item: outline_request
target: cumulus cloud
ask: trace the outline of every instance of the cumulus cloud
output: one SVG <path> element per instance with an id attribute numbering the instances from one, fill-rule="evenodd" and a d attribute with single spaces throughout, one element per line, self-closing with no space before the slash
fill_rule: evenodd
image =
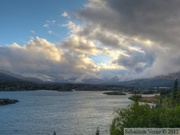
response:
<path id="1" fill-rule="evenodd" d="M 26 44 L 22 46 L 19 45 L 15 43 L 12 45 L 4 47 L 0 46 L 0 60 L 1 62 L 0 69 L 7 70 L 27 76 L 34 77 L 42 78 L 53 81 L 55 80 L 64 81 L 69 79 L 73 77 L 77 78 L 89 72 L 94 72 L 96 71 L 96 67 L 92 60 L 88 58 L 85 54 L 81 53 L 77 53 L 72 51 L 66 50 L 64 50 L 60 48 L 56 45 L 47 41 L 47 40 L 38 37 L 36 38 L 31 40 Z"/>
<path id="2" fill-rule="evenodd" d="M 62 42 L 62 47 L 68 49 L 68 50 L 72 50 L 80 53 L 89 54 L 95 55 L 99 52 L 97 47 L 96 47 L 92 41 L 89 41 L 83 37 L 78 36 L 74 35 L 71 36 L 66 40 Z"/>
<path id="3" fill-rule="evenodd" d="M 67 27 L 70 31 L 70 34 L 74 34 L 80 32 L 81 31 L 81 27 L 77 25 L 71 21 L 68 21 L 68 23 L 62 25 L 63 27 Z"/>

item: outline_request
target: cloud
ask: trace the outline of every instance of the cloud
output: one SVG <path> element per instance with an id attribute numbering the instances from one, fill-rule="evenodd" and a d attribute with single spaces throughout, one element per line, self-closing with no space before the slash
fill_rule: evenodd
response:
<path id="1" fill-rule="evenodd" d="M 63 12 L 62 16 L 69 19 L 66 24 L 60 25 L 69 29 L 69 35 L 62 42 L 55 44 L 50 42 L 45 39 L 39 38 L 32 39 L 26 44 L 22 46 L 15 43 L 12 45 L 4 47 L 0 47 L 0 68 L 5 69 L 28 76 L 38 76 L 45 79 L 63 81 L 67 80 L 76 82 L 80 82 L 84 79 L 90 79 L 92 78 L 108 80 L 112 78 L 121 80 L 125 80 L 146 77 L 152 77 L 156 75 L 179 71 L 180 69 L 180 52 L 179 48 L 180 38 L 180 0 L 160 0 L 156 1 L 148 0 L 97 0 L 88 0 L 87 4 L 81 9 L 75 12 L 78 18 L 70 18 L 67 12 Z M 50 34 L 54 34 L 50 28 L 58 23 L 54 20 L 47 20 L 44 25 Z M 105 56 L 106 58 L 100 60 L 101 56 Z"/>
<path id="2" fill-rule="evenodd" d="M 107 46 L 113 50 L 121 50 L 126 55 L 121 55 L 113 61 L 128 69 L 132 75 L 132 76 L 149 77 L 149 71 L 153 75 L 174 72 L 180 70 L 180 53 L 179 49 L 180 38 L 179 40 L 180 32 L 180 11 L 179 7 L 180 5 L 180 1 L 176 0 L 171 1 L 165 0 L 160 0 L 156 1 L 148 0 L 145 1 L 141 0 L 131 1 L 133 0 L 89 0 L 89 3 L 81 10 L 77 14 L 79 19 L 83 19 L 86 24 L 80 34 L 85 35 L 89 38 L 93 40 L 98 41 L 103 46 Z M 135 72 L 132 71 L 138 71 L 138 74 Z M 140 50 L 142 51 L 137 51 L 137 49 Z"/>
<path id="3" fill-rule="evenodd" d="M 65 24 L 64 24 L 60 26 L 66 27 L 70 30 L 70 34 L 75 34 L 81 31 L 81 27 L 77 25 L 71 21 L 69 21 Z"/>
<path id="4" fill-rule="evenodd" d="M 44 23 L 43 27 L 46 28 L 48 34 L 51 35 L 55 36 L 59 38 L 60 36 L 59 32 L 57 32 L 57 26 L 59 26 L 59 23 L 58 25 L 56 20 L 46 20 L 45 25 Z"/>
<path id="5" fill-rule="evenodd" d="M 31 34 L 35 35 L 37 33 L 33 30 L 29 31 L 31 32 Z"/>
<path id="6" fill-rule="evenodd" d="M 96 75 L 98 74 L 92 73 L 87 73 L 85 74 L 84 74 L 77 79 L 76 78 L 76 83 L 81 83 L 86 80 L 91 79 L 100 79 L 100 76 Z"/>
<path id="7" fill-rule="evenodd" d="M 122 65 L 126 68 L 127 68 L 132 71 L 139 72 L 143 72 L 144 70 L 145 69 L 152 66 L 152 65 L 154 61 L 155 60 L 154 55 L 145 53 L 146 52 L 142 52 L 140 53 L 136 51 L 132 51 L 134 52 L 129 52 L 129 55 L 122 55 L 119 57 L 117 61 L 113 61 L 116 62 L 120 65 Z"/>
<path id="8" fill-rule="evenodd" d="M 49 23 L 48 25 L 47 23 L 43 25 L 44 26 L 42 27 L 49 28 Z"/>
<path id="9" fill-rule="evenodd" d="M 61 47 L 62 47 L 69 50 L 73 50 L 73 51 L 85 54 L 89 54 L 94 55 L 98 54 L 99 51 L 97 47 L 96 47 L 92 41 L 89 41 L 83 37 L 78 36 L 74 35 L 71 36 L 66 40 L 62 42 Z"/>
<path id="10" fill-rule="evenodd" d="M 67 18 L 71 18 L 70 17 L 68 13 L 64 11 L 61 15 L 62 16 Z"/>
<path id="11" fill-rule="evenodd" d="M 79 18 L 92 22 L 97 25 L 103 28 L 108 29 L 111 31 L 124 34 L 130 36 L 138 37 L 143 39 L 147 39 L 161 43 L 165 40 L 167 46 L 169 44 L 179 44 L 179 23 L 180 19 L 179 8 L 180 3 L 178 0 L 174 0 L 170 2 L 167 0 L 152 1 L 150 0 L 145 1 L 141 0 L 134 1 L 128 0 L 101 0 L 97 3 L 94 2 L 94 0 L 90 0 L 89 6 L 83 10 L 79 12 Z M 101 8 L 98 7 L 101 3 Z"/>
<path id="12" fill-rule="evenodd" d="M 84 54 L 62 49 L 44 39 L 38 37 L 34 39 L 32 39 L 26 44 L 22 46 L 19 45 L 15 43 L 9 46 L 4 47 L 0 47 L 0 63 L 1 61 L 0 69 L 7 70 L 27 76 L 33 76 L 35 77 L 40 76 L 37 78 L 43 78 L 46 80 L 50 80 L 54 81 L 55 80 L 64 81 L 72 77 L 77 78 L 85 74 L 85 73 L 92 72 L 96 71 L 96 67 L 91 59 L 90 59 Z"/>

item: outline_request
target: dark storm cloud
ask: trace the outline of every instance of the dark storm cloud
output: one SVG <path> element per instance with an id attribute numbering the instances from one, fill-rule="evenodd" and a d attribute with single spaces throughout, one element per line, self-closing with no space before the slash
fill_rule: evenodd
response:
<path id="1" fill-rule="evenodd" d="M 133 51 L 135 52 L 128 52 L 129 54 L 128 56 L 124 55 L 121 55 L 116 62 L 120 65 L 122 65 L 128 69 L 129 69 L 136 72 L 140 72 L 144 71 L 147 67 L 153 66 L 152 65 L 155 59 L 155 57 L 151 54 L 146 53 L 142 52 L 141 53 L 139 52 Z"/>
<path id="2" fill-rule="evenodd" d="M 138 37 L 143 39 L 147 39 L 155 41 L 164 45 L 170 45 L 168 44 L 175 45 L 179 45 L 180 27 L 180 1 L 178 0 L 123 0 L 105 0 L 101 3 L 105 3 L 105 7 L 101 8 L 100 6 L 98 9 L 98 5 L 94 4 L 94 7 L 90 7 L 86 8 L 79 13 L 79 16 L 84 19 L 94 22 L 94 24 L 99 25 L 104 28 L 107 29 L 111 30 L 115 32 L 126 34 L 126 35 Z"/>

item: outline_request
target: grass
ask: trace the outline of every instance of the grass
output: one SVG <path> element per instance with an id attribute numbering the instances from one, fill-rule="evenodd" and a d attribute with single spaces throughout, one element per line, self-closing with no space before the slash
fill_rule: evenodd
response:
<path id="1" fill-rule="evenodd" d="M 134 101 L 137 100 L 139 102 L 154 103 L 154 104 L 158 103 L 159 99 L 160 96 L 157 95 L 149 97 L 143 97 L 140 95 L 134 95 L 131 97 L 129 97 L 129 99 Z"/>
<path id="2" fill-rule="evenodd" d="M 143 97 L 139 98 L 139 100 L 137 101 L 141 102 L 152 103 L 156 104 L 158 101 L 160 96 L 156 95 L 155 96 L 149 97 Z"/>

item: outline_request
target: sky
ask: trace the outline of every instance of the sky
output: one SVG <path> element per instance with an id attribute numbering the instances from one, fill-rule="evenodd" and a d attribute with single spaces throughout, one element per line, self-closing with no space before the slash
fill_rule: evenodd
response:
<path id="1" fill-rule="evenodd" d="M 160 0 L 156 1 L 148 0 L 138 0 L 134 1 L 130 0 L 30 0 L 0 0 L 0 60 L 0 70 L 8 71 L 28 77 L 36 77 L 47 81 L 72 82 L 82 82 L 89 79 L 99 79 L 109 81 L 113 80 L 120 81 L 153 77 L 159 75 L 171 73 L 180 71 L 180 21 L 180 0 Z"/>

